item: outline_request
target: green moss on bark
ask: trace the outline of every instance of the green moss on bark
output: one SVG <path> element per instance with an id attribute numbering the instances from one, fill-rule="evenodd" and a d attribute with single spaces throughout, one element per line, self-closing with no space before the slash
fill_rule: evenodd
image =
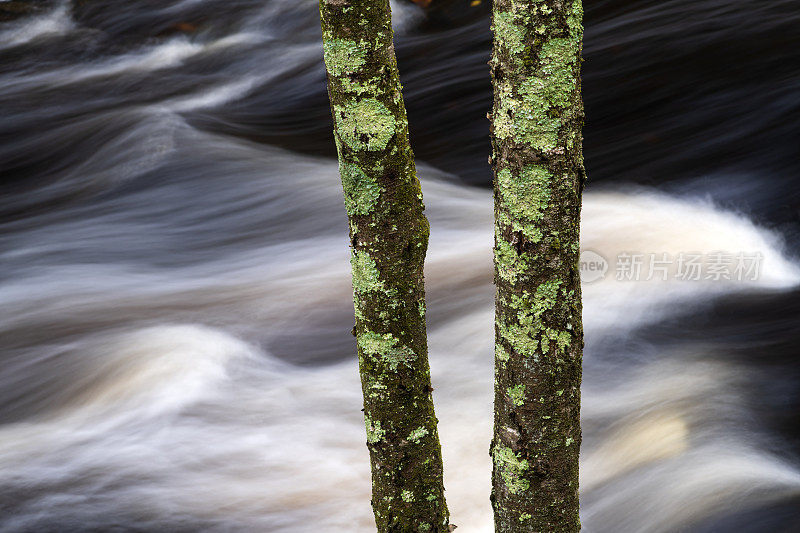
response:
<path id="1" fill-rule="evenodd" d="M 371 178 L 356 165 L 351 163 L 341 162 L 339 168 L 343 185 L 346 210 L 349 216 L 362 215 L 367 215 L 373 210 L 381 193 L 381 187 L 375 180 Z"/>
<path id="2" fill-rule="evenodd" d="M 389 333 L 381 334 L 370 331 L 366 331 L 358 337 L 358 346 L 364 354 L 380 358 L 392 372 L 396 372 L 400 365 L 411 367 L 411 363 L 417 358 L 412 350 L 402 344 Z"/>
<path id="3" fill-rule="evenodd" d="M 527 472 L 529 469 L 529 464 L 527 460 L 523 459 L 510 448 L 502 445 L 496 445 L 492 452 L 493 462 L 495 468 L 503 482 L 503 489 L 511 494 L 518 494 L 528 491 L 530 487 L 530 483 L 526 477 Z"/>
<path id="4" fill-rule="evenodd" d="M 356 72 L 365 64 L 366 54 L 365 48 L 358 43 L 351 40 L 331 38 L 323 43 L 324 57 L 326 67 L 329 73 L 334 76 L 340 76 L 343 74 L 351 74 Z"/>
<path id="5" fill-rule="evenodd" d="M 379 100 L 372 98 L 365 98 L 346 102 L 344 105 L 334 105 L 334 112 L 336 119 L 336 128 L 339 139 L 355 151 L 369 150 L 367 151 L 383 150 L 395 133 L 396 121 L 391 111 Z"/>

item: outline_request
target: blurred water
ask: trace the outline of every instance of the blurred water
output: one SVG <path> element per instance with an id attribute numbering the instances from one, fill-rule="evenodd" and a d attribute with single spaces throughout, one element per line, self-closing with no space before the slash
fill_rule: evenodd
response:
<path id="1" fill-rule="evenodd" d="M 370 531 L 369 475 L 353 337 L 346 222 L 333 153 L 315 2 L 225 0 L 111 2 L 53 3 L 40 15 L 0 25 L 0 170 L 1 354 L 0 393 L 0 531 Z M 800 527 L 798 304 L 796 134 L 789 117 L 798 105 L 796 33 L 799 15 L 788 2 L 710 1 L 595 2 L 587 15 L 587 166 L 593 182 L 585 196 L 582 245 L 610 261 L 605 279 L 585 284 L 586 351 L 583 410 L 582 503 L 585 530 L 594 532 L 795 531 Z M 460 3 L 427 16 L 413 5 L 395 4 L 397 44 L 432 235 L 427 271 L 431 355 L 452 519 L 464 531 L 491 531 L 488 449 L 492 382 L 491 192 L 465 183 L 487 183 L 488 35 L 485 4 L 469 9 Z M 616 281 L 614 258 L 624 252 L 677 253 L 761 253 L 761 273 L 755 281 Z M 723 50 L 735 55 L 724 68 L 718 61 Z"/>

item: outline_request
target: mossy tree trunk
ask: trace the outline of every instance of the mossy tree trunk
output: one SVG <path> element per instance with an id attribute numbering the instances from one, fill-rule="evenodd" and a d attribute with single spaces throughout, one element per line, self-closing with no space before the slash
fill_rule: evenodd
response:
<path id="1" fill-rule="evenodd" d="M 579 412 L 582 350 L 583 344 L 578 256 L 581 195 L 584 178 L 581 131 L 583 122 L 580 77 L 582 38 L 582 0 L 494 0 L 492 25 L 494 44 L 491 65 L 494 93 L 492 125 L 495 213 L 495 281 L 496 285 L 495 348 L 495 407 L 494 434 L 490 452 L 493 459 L 493 507 L 497 532 L 575 532 L 580 530 L 578 511 L 578 460 L 581 437 Z"/>
<path id="2" fill-rule="evenodd" d="M 428 243 L 429 226 L 423 212 L 422 194 L 409 141 L 407 120 L 393 46 L 389 0 L 320 0 L 324 52 L 339 164 L 349 222 L 357 340 L 367 438 L 372 468 L 372 504 L 378 529 L 382 532 L 448 532 L 449 516 L 444 497 L 441 454 L 433 403 L 427 351 L 423 265 Z"/>

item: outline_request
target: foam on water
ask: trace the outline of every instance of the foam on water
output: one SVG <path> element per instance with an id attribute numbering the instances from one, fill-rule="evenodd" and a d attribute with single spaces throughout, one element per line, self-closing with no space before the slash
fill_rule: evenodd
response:
<path id="1" fill-rule="evenodd" d="M 289 153 L 199 135 L 179 127 L 173 137 L 176 154 L 166 153 L 164 164 L 187 148 L 203 151 L 211 146 L 256 162 L 267 156 L 273 173 L 289 167 L 307 169 L 291 187 L 308 202 L 287 209 L 317 213 L 293 222 L 296 233 L 332 217 L 342 229 L 325 236 L 272 245 L 178 268 L 65 264 L 20 271 L 3 285 L 0 297 L 8 313 L 0 328 L 19 339 L 18 378 L 25 382 L 62 367 L 62 377 L 38 383 L 39 394 L 24 409 L 38 415 L 4 427 L 0 440 L 0 464 L 9 474 L 3 491 L 24 492 L 23 487 L 37 486 L 45 496 L 28 498 L 9 523 L 28 528 L 43 527 L 62 514 L 102 527 L 134 515 L 148 523 L 213 530 L 265 528 L 271 531 L 349 531 L 370 525 L 368 465 L 361 419 L 357 369 L 346 339 L 342 363 L 302 369 L 275 359 L 264 347 L 304 335 L 319 309 L 351 321 L 346 241 L 335 162 L 301 158 Z M 797 472 L 753 447 L 730 446 L 727 430 L 697 435 L 693 427 L 706 427 L 702 404 L 718 393 L 735 397 L 736 369 L 672 368 L 653 362 L 623 386 L 595 390 L 591 381 L 585 384 L 584 423 L 587 441 L 582 471 L 587 528 L 604 523 L 622 496 L 607 494 L 622 478 L 633 487 L 643 509 L 667 497 L 693 506 L 686 520 L 716 510 L 723 498 L 740 498 L 749 485 L 780 488 L 770 498 L 800 488 Z M 474 531 L 491 531 L 488 491 L 491 384 L 491 197 L 487 191 L 464 189 L 423 165 L 424 189 L 433 231 L 428 270 L 431 357 L 446 465 L 448 493 L 455 521 Z M 757 249 L 765 253 L 764 278 L 749 284 L 750 290 L 793 284 L 797 275 L 770 233 L 712 205 L 655 193 L 590 193 L 586 194 L 583 226 L 586 246 L 605 253 L 626 249 Z M 736 284 L 688 283 L 678 296 L 646 283 L 625 288 L 594 290 L 617 281 L 584 286 L 588 347 L 607 333 L 596 324 L 617 323 L 636 328 L 630 309 L 682 313 L 687 299 L 741 290 Z M 148 203 L 130 204 L 127 215 L 111 196 L 115 209 L 98 208 L 76 225 L 73 216 L 28 233 L 14 253 L 35 262 L 70 234 L 75 244 L 163 232 L 182 217 L 143 219 L 134 214 Z M 667 513 L 626 513 L 625 531 L 658 531 L 668 527 Z M 23 331 L 51 331 L 51 355 L 34 360 L 24 358 L 43 351 L 37 341 L 26 346 Z M 659 480 L 676 476 L 691 498 L 665 493 Z M 239 166 L 236 180 L 259 180 L 257 162 L 250 172 Z M 52 501 L 55 479 L 63 479 L 60 501 Z M 104 220 L 115 220 L 116 230 L 103 233 Z M 200 224 L 226 223 L 226 214 Z M 331 335 L 348 339 L 346 326 Z M 47 391 L 61 398 L 55 410 Z M 283 192 L 270 187 L 268 195 L 283 197 Z M 150 193 L 154 199 L 164 194 L 158 186 Z M 111 332 L 98 336 L 90 332 L 99 328 Z M 622 229 L 640 227 L 641 235 Z"/>
<path id="2" fill-rule="evenodd" d="M 12 24 L 0 40 L 22 47 L 61 38 L 74 55 L 24 58 L 19 69 L 0 74 L 0 98 L 8 110 L 0 159 L 21 183 L 4 190 L 0 238 L 0 335 L 4 340 L 0 378 L 0 532 L 71 530 L 340 532 L 371 531 L 369 470 L 355 352 L 346 222 L 336 161 L 271 147 L 261 137 L 301 139 L 330 131 L 315 2 L 182 0 L 151 8 L 171 23 L 209 16 L 210 23 L 190 36 L 150 36 L 152 10 L 105 10 L 78 28 L 65 10 Z M 726 355 L 720 338 L 667 343 L 641 336 L 650 327 L 691 316 L 721 298 L 785 294 L 799 283 L 797 262 L 786 250 L 780 233 L 744 214 L 692 196 L 628 186 L 593 191 L 590 184 L 583 208 L 582 243 L 611 263 L 606 278 L 583 285 L 586 346 L 583 406 L 582 506 L 587 532 L 668 532 L 734 511 L 798 496 L 799 469 L 756 421 L 748 397 L 752 368 Z M 448 501 L 459 531 L 492 531 L 489 495 L 492 380 L 492 198 L 489 190 L 466 187 L 451 175 L 419 163 L 432 234 L 426 271 L 431 361 L 445 462 Z M 757 280 L 616 280 L 614 258 L 621 253 L 717 252 L 763 254 Z M 402 64 L 410 111 L 418 94 L 451 90 L 450 73 L 429 58 L 456 45 L 452 65 L 478 58 L 485 83 L 485 53 L 464 51 L 479 41 L 473 26 L 444 31 L 435 42 L 414 33 L 423 11 L 406 3 L 393 3 L 398 34 L 425 48 L 423 67 Z M 613 34 L 614 24 L 633 24 L 642 12 L 596 24 L 596 35 Z M 483 104 L 459 100 L 429 107 L 438 120 L 444 107 L 458 113 Z M 136 24 L 144 37 L 129 46 L 105 46 Z M 677 2 L 642 7 L 645 15 L 683 13 Z M 473 75 L 467 70 L 452 78 L 466 87 Z M 588 38 L 587 50 L 607 50 Z M 422 89 L 413 76 L 431 78 Z M 84 39 L 98 48 L 87 53 Z"/>
<path id="3" fill-rule="evenodd" d="M 0 32 L 0 49 L 10 48 L 29 43 L 38 39 L 44 39 L 65 34 L 73 30 L 75 26 L 71 16 L 68 1 L 61 1 L 49 13 L 31 19 L 18 26 Z"/>

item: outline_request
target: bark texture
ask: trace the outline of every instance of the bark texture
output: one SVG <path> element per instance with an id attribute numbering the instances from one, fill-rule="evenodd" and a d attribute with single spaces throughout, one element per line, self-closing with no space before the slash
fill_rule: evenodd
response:
<path id="1" fill-rule="evenodd" d="M 495 281 L 496 285 L 495 350 L 495 410 L 494 433 L 490 451 L 493 461 L 492 501 L 497 532 L 575 532 L 580 530 L 578 511 L 578 460 L 580 443 L 580 385 L 583 341 L 578 257 L 581 196 L 584 178 L 582 143 L 583 112 L 580 83 L 583 14 L 581 0 L 494 0 L 492 26 L 494 42 L 491 66 L 494 91 L 492 125 L 495 213 Z"/>
<path id="2" fill-rule="evenodd" d="M 442 479 L 442 460 L 433 403 L 427 352 L 423 266 L 428 243 L 429 226 L 423 212 L 422 194 L 409 141 L 407 120 L 393 46 L 389 0 L 320 0 L 324 54 L 328 77 L 328 86 L 346 208 L 349 217 L 357 344 L 364 401 L 365 424 L 372 468 L 372 504 L 378 529 L 382 532 L 448 532 L 449 520 Z"/>

